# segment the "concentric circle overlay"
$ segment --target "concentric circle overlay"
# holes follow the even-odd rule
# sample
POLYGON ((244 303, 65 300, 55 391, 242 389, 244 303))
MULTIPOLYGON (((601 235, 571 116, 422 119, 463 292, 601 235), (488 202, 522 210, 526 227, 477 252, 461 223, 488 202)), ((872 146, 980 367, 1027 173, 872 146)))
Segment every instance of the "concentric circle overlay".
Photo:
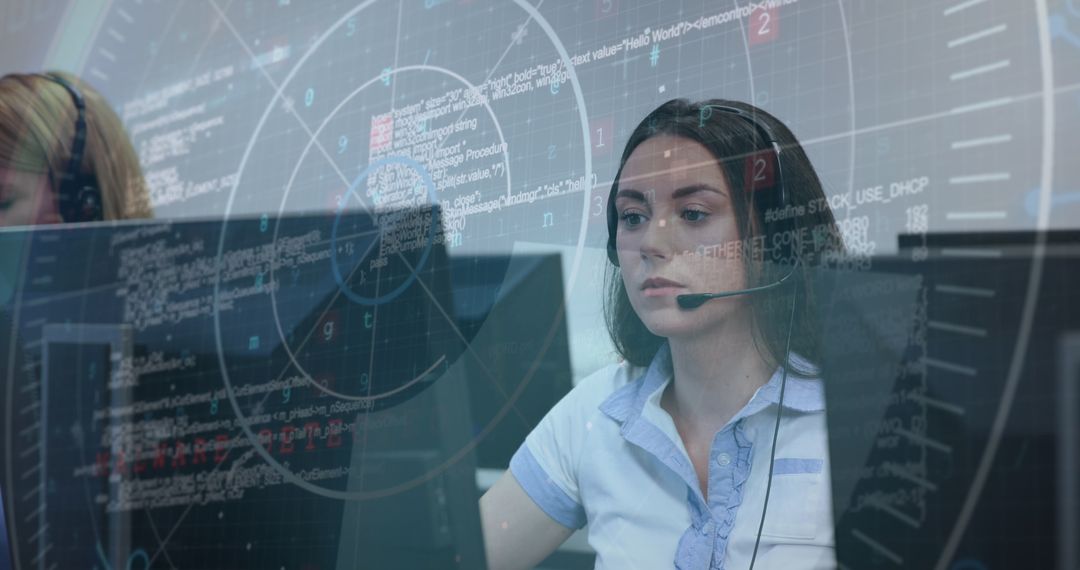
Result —
MULTIPOLYGON (((471 452, 478 440, 474 439, 426 474, 385 489, 374 491, 342 491, 322 487, 302 479, 278 461, 260 444, 257 436, 248 424, 237 400, 225 360, 220 313, 213 310, 215 345, 227 396, 241 428, 253 445, 252 449, 287 480, 297 486, 320 496, 344 500, 361 500, 389 496, 418 486, 433 478, 471 452)), ((314 41, 278 86, 259 121, 245 149, 237 170, 237 175, 228 196, 218 244, 217 254, 219 258, 224 255, 226 231, 241 182, 256 141, 274 108, 284 97, 283 93, 306 63, 313 56, 332 34, 344 26, 348 20, 376 1, 366 0, 344 14, 314 41)), ((591 181, 593 177, 590 130, 584 97, 578 76, 566 49, 551 26, 535 7, 524 0, 513 0, 517 5, 543 30, 557 51, 567 73, 574 95, 584 148, 585 180, 591 181)), ((573 288, 580 266, 588 222, 590 192, 583 192, 582 217, 576 251, 567 282, 568 291, 573 288)), ((215 305, 220 296, 221 289, 219 264, 214 284, 215 305)), ((480 433, 485 434, 505 413, 505 407, 480 433)), ((527 377, 512 397, 516 398, 527 383, 527 377)), ((529 372, 530 379, 535 369, 535 365, 529 372)))
MULTIPOLYGON (((430 254, 439 220, 436 216, 432 216, 429 232, 422 254, 415 267, 411 268, 409 277, 392 290, 376 297, 367 297, 356 293, 347 283, 347 278, 342 273, 336 250, 341 217, 347 203, 347 196, 339 200, 332 228, 330 249, 331 253, 330 258, 334 277, 342 293, 353 302, 364 305, 376 305, 391 301, 408 288, 417 277, 417 271, 424 267, 430 254)), ((391 156, 379 160, 371 164, 350 184, 347 195, 352 195, 361 200, 360 196, 356 191, 357 187, 378 169, 395 164, 404 166, 416 172, 420 177, 428 191, 428 196, 433 204, 437 203, 436 187, 428 171, 418 162, 406 156, 391 156)))
MULTIPOLYGON (((281 220, 284 216, 287 202, 301 167, 320 135, 346 105, 370 86, 381 81, 384 75, 380 74, 359 86, 343 99, 331 110, 312 134, 296 162, 279 205, 277 218, 273 229, 272 239, 275 243, 279 236, 281 220)), ((276 328, 283 347, 292 363, 304 378, 315 388, 327 394, 346 400, 356 401, 384 397, 393 393, 384 393, 373 396, 357 396, 339 392, 316 381, 295 355, 289 343, 279 315, 276 288, 270 287, 270 291, 272 311, 276 328)), ((443 67, 428 65, 410 65, 396 68, 389 75, 414 71, 439 73, 454 79, 471 91, 478 91, 477 87, 459 74, 443 67)), ((484 99, 483 104, 492 121, 504 149, 507 148, 504 134, 500 123, 488 101, 484 99)), ((511 196, 512 180, 509 160, 504 152, 504 162, 506 174, 506 194, 511 196)), ((440 363, 435 363, 412 380, 404 383, 399 389, 409 386, 423 378, 440 363)), ((269 277, 271 284, 275 278, 274 264, 271 264, 269 277)), ((349 185, 350 191, 359 186, 359 179, 349 185)), ((364 195, 355 193, 356 198, 364 205, 364 195)), ((437 203, 435 192, 431 191, 430 196, 432 203, 437 203)), ((365 257, 365 252, 360 255, 361 259, 365 257)), ((369 170, 375 165, 369 165, 369 170)), ((342 279, 338 278, 339 285, 342 279)))

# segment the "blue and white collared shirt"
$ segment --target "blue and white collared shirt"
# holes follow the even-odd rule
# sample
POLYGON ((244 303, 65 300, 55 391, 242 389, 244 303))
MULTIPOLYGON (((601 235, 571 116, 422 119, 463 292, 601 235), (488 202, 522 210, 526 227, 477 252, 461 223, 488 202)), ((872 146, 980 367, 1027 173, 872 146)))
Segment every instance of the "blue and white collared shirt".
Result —
MULTIPOLYGON (((670 415, 660 407, 660 397, 672 377, 670 349, 665 343, 647 369, 622 364, 610 365, 585 378, 544 417, 512 458, 510 468, 518 482, 542 510, 562 525, 576 529, 588 524, 588 542, 597 552, 596 569, 745 569, 749 565, 762 511, 781 379, 781 368, 716 435, 711 446, 706 501, 688 454, 670 415)), ((824 391, 821 379, 796 376, 789 370, 768 507, 755 568, 812 569, 835 567, 829 459, 824 409, 824 391)))

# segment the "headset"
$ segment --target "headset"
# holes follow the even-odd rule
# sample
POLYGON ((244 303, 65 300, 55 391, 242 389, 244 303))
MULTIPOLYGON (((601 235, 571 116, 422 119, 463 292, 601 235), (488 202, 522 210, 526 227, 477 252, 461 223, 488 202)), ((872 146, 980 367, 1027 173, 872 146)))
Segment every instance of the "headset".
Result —
MULTIPOLYGON (((782 148, 769 125, 759 119, 752 113, 740 108, 722 105, 704 105, 701 110, 702 122, 715 111, 732 115, 748 122, 754 127, 772 152, 772 167, 775 173, 775 183, 781 208, 788 204, 788 195, 784 180, 781 157, 782 148)), ((787 378, 791 336, 799 291, 794 289, 785 346, 785 357, 781 360, 782 374, 779 398, 770 453, 767 485, 759 525, 749 569, 753 569, 760 543, 773 477, 774 463, 787 378)), ((677 295, 676 299, 680 308, 689 311, 697 308, 709 300, 744 295, 756 294, 783 286, 801 265, 800 247, 796 247, 795 262, 783 277, 764 285, 724 292, 677 295)), ((612 195, 608 208, 608 231, 607 256, 615 266, 619 266, 615 242, 618 220, 618 214, 614 207, 612 195)), ((756 153, 751 156, 748 171, 755 181, 756 166, 761 157, 756 153)), ((793 218, 793 223, 798 224, 797 218, 793 218)), ((771 166, 765 162, 764 167, 771 166)))
POLYGON ((96 178, 93 174, 82 174, 81 169, 87 137, 86 106, 84 97, 77 87, 59 75, 52 73, 38 75, 62 86, 70 95, 77 112, 74 136, 72 142, 69 161, 66 171, 58 176, 57 201, 59 214, 65 223, 100 221, 104 218, 101 194, 96 178))

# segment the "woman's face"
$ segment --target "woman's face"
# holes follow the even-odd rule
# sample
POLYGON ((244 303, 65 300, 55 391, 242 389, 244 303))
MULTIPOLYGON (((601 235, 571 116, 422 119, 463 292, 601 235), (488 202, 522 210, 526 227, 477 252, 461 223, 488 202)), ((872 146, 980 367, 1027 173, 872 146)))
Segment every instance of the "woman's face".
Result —
POLYGON ((722 292, 746 288, 745 266, 738 256, 701 253, 702 249, 713 252, 734 251, 724 244, 737 245, 740 235, 730 188, 718 162, 708 149, 694 140, 662 134, 646 140, 635 149, 624 165, 615 202, 619 217, 616 244, 622 277, 631 305, 652 334, 668 338, 698 335, 731 320, 734 314, 747 306, 746 297, 739 296, 713 300, 696 309, 680 309, 675 298, 679 294, 722 292))
POLYGON ((41 224, 58 223, 62 221, 50 188, 48 175, 0 167, 0 227, 9 226, 24 226, 41 224))

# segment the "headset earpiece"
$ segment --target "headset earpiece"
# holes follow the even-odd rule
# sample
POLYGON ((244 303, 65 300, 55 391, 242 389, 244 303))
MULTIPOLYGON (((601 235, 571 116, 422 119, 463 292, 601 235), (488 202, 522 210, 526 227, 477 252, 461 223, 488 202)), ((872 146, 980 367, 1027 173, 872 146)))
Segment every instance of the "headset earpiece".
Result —
POLYGON ((93 180, 89 180, 84 176, 72 185, 72 189, 67 192, 67 197, 72 199, 61 203, 60 211, 62 218, 66 221, 99 221, 103 219, 103 209, 100 192, 93 180))

